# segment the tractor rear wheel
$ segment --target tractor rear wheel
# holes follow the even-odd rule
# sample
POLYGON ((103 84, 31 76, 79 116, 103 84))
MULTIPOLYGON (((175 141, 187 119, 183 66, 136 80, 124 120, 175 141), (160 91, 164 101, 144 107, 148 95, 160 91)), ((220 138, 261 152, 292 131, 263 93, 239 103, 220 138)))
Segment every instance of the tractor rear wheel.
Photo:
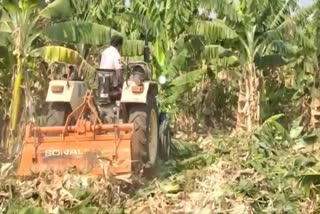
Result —
POLYGON ((65 125, 66 120, 68 116, 72 111, 71 107, 69 103, 59 102, 54 102, 50 104, 49 107, 48 113, 46 119, 46 126, 61 126, 65 125))
POLYGON ((155 98, 149 98, 147 104, 136 104, 132 105, 129 109, 129 123, 134 123, 134 129, 133 133, 131 146, 133 163, 132 164, 133 172, 136 176, 145 167, 143 166, 149 165, 153 166, 157 160, 158 154, 158 143, 159 137, 158 129, 159 131, 158 122, 158 111, 155 98))

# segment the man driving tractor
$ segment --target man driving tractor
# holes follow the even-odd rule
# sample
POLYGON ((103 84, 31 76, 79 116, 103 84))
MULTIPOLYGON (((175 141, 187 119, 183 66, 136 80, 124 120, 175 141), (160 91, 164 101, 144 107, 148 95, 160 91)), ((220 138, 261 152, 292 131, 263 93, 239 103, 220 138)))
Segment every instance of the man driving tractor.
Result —
POLYGON ((110 70, 115 71, 116 75, 115 74, 115 78, 113 78, 113 87, 121 87, 124 81, 122 69, 123 69, 120 52, 123 42, 123 38, 120 36, 116 35, 111 38, 111 45, 102 52, 101 57, 100 65, 100 69, 110 70))

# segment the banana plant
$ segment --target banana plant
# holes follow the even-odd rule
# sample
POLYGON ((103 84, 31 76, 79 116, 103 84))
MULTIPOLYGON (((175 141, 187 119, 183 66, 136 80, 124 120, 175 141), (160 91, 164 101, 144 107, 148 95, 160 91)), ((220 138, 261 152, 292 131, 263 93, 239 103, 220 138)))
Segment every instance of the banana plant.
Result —
POLYGON ((287 19, 290 10, 294 1, 263 1, 263 3, 249 0, 241 0, 238 4, 234 2, 223 6, 222 1, 213 0, 211 1, 200 1, 204 8, 210 8, 216 10, 216 17, 212 20, 198 19, 190 28, 190 33, 196 35, 203 36, 206 45, 217 45, 221 44, 225 48, 231 48, 240 60, 240 66, 243 71, 239 83, 240 88, 238 104, 237 125, 237 129, 244 129, 250 131, 260 124, 260 102, 261 92, 259 88, 258 72, 256 66, 256 59, 268 55, 268 51, 272 48, 275 42, 283 39, 282 35, 286 32, 290 32, 290 19, 287 19))
POLYGON ((52 46, 48 45, 43 47, 32 50, 33 51, 29 54, 33 57, 40 57, 48 63, 62 63, 68 65, 74 65, 77 69, 79 72, 79 76, 81 76, 86 82, 90 88, 94 88, 96 87, 94 79, 95 69, 95 67, 91 65, 82 57, 80 53, 72 49, 60 46, 52 46))
POLYGON ((35 29, 41 26, 40 19, 38 11, 46 6, 44 1, 13 1, 3 0, 1 2, 0 11, 0 34, 6 35, 11 43, 13 49, 13 53, 16 59, 17 68, 15 76, 14 86, 13 91, 13 95, 11 107, 11 124, 10 126, 12 131, 16 131, 17 124, 19 116, 20 107, 21 99, 21 89, 24 73, 26 61, 28 54, 32 48, 32 46, 38 37, 38 33, 35 29))
POLYGON ((309 118, 313 117, 310 104, 315 102, 318 98, 319 78, 319 63, 318 41, 317 37, 319 29, 318 25, 319 7, 319 1, 315 1, 315 3, 305 8, 300 9, 290 18, 294 21, 293 26, 294 26, 292 35, 287 38, 285 42, 280 43, 272 49, 277 52, 287 60, 286 70, 291 69, 293 70, 294 84, 295 93, 293 99, 298 102, 297 107, 299 114, 303 116, 302 122, 305 130, 314 126, 309 118), (313 16, 313 19, 309 19, 313 16))

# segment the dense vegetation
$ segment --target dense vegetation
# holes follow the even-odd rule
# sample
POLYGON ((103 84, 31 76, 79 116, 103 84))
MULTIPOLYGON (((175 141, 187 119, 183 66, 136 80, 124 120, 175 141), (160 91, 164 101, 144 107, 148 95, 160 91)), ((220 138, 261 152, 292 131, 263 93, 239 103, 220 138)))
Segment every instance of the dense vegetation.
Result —
MULTIPOLYGON (((46 106, 43 101, 49 80, 69 64, 75 65, 90 87, 96 87, 92 77, 99 62, 99 52, 108 45, 112 35, 119 34, 125 38, 125 43, 121 51, 124 61, 142 59, 145 38, 147 37, 151 48, 153 74, 155 80, 161 75, 166 75, 167 83, 162 85, 159 98, 162 110, 170 113, 174 138, 172 146, 174 158, 166 163, 164 171, 172 176, 161 175, 133 201, 126 204, 134 212, 165 212, 190 208, 191 212, 208 213, 213 210, 218 213, 232 212, 239 213, 317 213, 319 204, 317 184, 319 180, 317 147, 320 109, 320 75, 319 70, 320 0, 315 0, 309 7, 299 8, 297 0, 132 0, 55 0, 51 1, 31 0, 0 0, 0 65, 1 125, 1 152, 15 156, 21 144, 22 131, 27 121, 41 122, 41 114, 45 114, 46 106), (192 141, 191 146, 180 141, 192 141)), ((89 192, 78 192, 77 188, 53 186, 59 182, 46 178, 39 178, 28 184, 32 190, 24 188, 18 181, 8 180, 0 189, 0 212, 13 203, 9 212, 16 213, 15 209, 35 205, 40 197, 44 208, 69 207, 65 212, 97 212, 98 207, 108 208, 115 204, 122 209, 124 196, 120 191, 113 197, 107 197, 117 187, 104 183, 107 190, 101 193, 97 190, 98 181, 93 182, 89 192), (60 193, 44 200, 44 187, 60 193), (40 180, 45 184, 40 187, 35 183, 40 180)), ((4 175, 10 165, 4 164, 1 171, 4 175)))

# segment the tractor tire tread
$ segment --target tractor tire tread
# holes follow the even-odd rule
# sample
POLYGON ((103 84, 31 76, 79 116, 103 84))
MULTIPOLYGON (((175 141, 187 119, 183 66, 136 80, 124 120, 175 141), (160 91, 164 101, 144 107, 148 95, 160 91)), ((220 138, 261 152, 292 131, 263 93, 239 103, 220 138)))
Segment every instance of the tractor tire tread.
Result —
POLYGON ((69 103, 64 103, 58 102, 56 103, 51 103, 49 106, 49 110, 46 119, 46 125, 49 126, 61 126, 65 124, 66 119, 68 115, 71 111, 71 107, 69 103))
POLYGON ((148 97, 147 104, 136 104, 132 105, 129 109, 129 123, 134 123, 134 130, 132 138, 132 142, 131 146, 132 152, 133 168, 134 174, 139 173, 142 168, 143 164, 145 164, 149 161, 148 142, 149 135, 148 130, 150 113, 153 108, 158 115, 158 111, 155 98, 151 97, 148 97))

